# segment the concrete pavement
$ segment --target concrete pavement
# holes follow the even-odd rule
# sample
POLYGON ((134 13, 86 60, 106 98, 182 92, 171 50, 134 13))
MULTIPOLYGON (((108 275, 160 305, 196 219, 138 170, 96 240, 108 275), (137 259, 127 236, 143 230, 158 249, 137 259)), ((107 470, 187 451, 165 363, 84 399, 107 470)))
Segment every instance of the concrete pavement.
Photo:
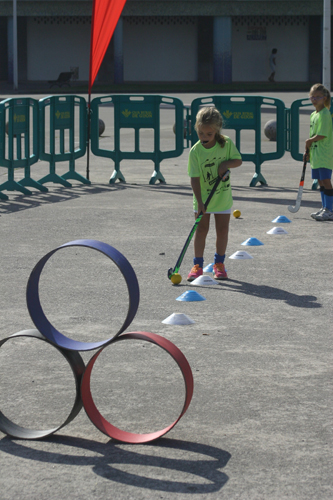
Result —
MULTIPOLYGON (((193 288, 185 281, 174 287, 167 278, 167 269, 174 266, 193 223, 192 196, 187 175, 187 149, 181 157, 163 161, 160 168, 168 184, 148 185, 154 164, 141 161, 124 161, 121 168, 127 184, 108 185, 113 166, 110 160, 91 156, 90 187, 74 182, 72 189, 50 184, 48 193, 35 192, 30 197, 8 192, 9 201, 0 201, 1 253, 0 340, 13 333, 33 327, 25 302, 25 285, 34 266, 47 253, 61 244, 81 238, 97 239, 115 247, 126 256, 137 274, 141 296, 139 309, 129 331, 151 331, 169 339, 181 349, 192 367, 195 393, 187 413, 165 437, 149 445, 128 445, 112 442, 93 426, 83 410, 70 424, 43 441, 13 440, 0 433, 1 500, 49 499, 184 499, 192 495, 198 499, 283 500, 332 499, 332 223, 312 221, 309 214, 321 205, 319 192, 311 191, 310 166, 307 171, 301 209, 295 214, 288 213, 287 206, 295 203, 302 166, 286 153, 282 159, 265 163, 261 169, 269 186, 249 188, 255 165, 246 163, 232 173, 234 208, 241 209, 241 218, 231 220, 226 265, 230 279, 216 286, 193 288), (161 321, 174 312, 188 314, 196 323, 188 326, 167 326, 161 321), (267 235, 277 215, 286 215, 292 222, 284 225, 288 235, 267 235), (179 302, 174 300, 185 291, 194 289, 207 299, 202 302, 179 302), (247 250, 254 259, 242 261, 227 258, 237 250, 247 250), (245 247, 240 244, 251 236, 265 243, 259 247, 245 247)), ((171 359, 153 345, 134 340, 107 347, 94 368, 92 389, 98 409, 113 424, 133 432, 148 432, 162 428, 176 419, 183 404, 184 392, 182 377, 171 359)), ((91 250, 74 248, 55 253, 44 269, 40 284, 41 303, 49 320, 69 337, 87 341, 107 338, 120 328, 128 307, 126 286, 117 268, 101 255, 91 250)), ((0 350, 0 410, 21 425, 53 427, 65 419, 73 399, 73 379, 67 364, 55 349, 35 340, 7 342, 0 350)), ((213 223, 206 243, 205 264, 212 262, 215 241, 213 223)), ((191 266, 193 249, 190 245, 180 271, 185 278, 191 266)), ((44 176, 48 167, 42 161, 32 167, 34 179, 44 176)), ((165 123, 166 141, 172 141, 172 120, 165 123)), ((86 157, 77 161, 76 170, 85 175, 86 157)), ((289 105, 297 96, 288 94, 280 97, 289 105)), ((197 96, 179 96, 186 105, 197 96)), ((81 353, 87 363, 94 352, 81 353)), ((106 122, 105 139, 112 133, 106 122)), ((1 167, 1 183, 8 172, 1 167)), ((58 174, 69 167, 59 165, 58 174)), ((304 135, 308 130, 305 116, 304 135)), ((250 145, 251 135, 244 138, 250 145)))

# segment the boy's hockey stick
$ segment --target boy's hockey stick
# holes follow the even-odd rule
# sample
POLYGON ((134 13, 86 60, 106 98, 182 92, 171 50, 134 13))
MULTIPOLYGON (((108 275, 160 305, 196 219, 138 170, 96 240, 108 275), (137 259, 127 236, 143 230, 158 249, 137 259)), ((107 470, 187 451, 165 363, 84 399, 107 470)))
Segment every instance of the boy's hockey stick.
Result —
MULTIPOLYGON (((288 210, 293 213, 295 213, 299 210, 301 203, 302 194, 303 190, 305 175, 307 160, 305 160, 303 164, 303 166, 301 178, 297 197, 295 206, 290 205, 289 207, 288 205, 288 210)), ((305 153, 308 154, 308 151, 305 153)))
MULTIPOLYGON (((170 280, 172 276, 179 271, 182 262, 188 247, 202 217, 204 215, 202 210, 196 219, 194 224, 186 241, 175 266, 173 269, 171 267, 168 271, 168 277, 170 280)), ((230 172, 228 169, 221 179, 220 175, 218 177, 205 203, 204 204, 206 210, 208 205, 212 198, 221 180, 224 182, 228 180, 230 172)))

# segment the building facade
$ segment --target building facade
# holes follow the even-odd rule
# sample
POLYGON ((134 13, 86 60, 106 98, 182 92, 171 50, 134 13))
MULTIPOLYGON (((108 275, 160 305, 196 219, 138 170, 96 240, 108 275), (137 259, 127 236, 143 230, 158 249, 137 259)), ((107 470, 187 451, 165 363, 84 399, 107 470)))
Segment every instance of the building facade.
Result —
MULTIPOLYGON (((178 0, 127 0, 122 14, 97 77, 97 81, 113 83, 132 82, 204 82, 219 83, 267 81, 270 72, 269 57, 273 48, 277 49, 277 67, 275 79, 282 82, 311 82, 321 80, 322 55, 322 23, 323 1, 319 0, 178 0)), ((18 30, 18 81, 44 81, 56 79, 60 72, 72 71, 74 80, 88 81, 92 0, 17 0, 18 30)), ((13 81, 13 0, 0 0, 0 80, 13 81)))

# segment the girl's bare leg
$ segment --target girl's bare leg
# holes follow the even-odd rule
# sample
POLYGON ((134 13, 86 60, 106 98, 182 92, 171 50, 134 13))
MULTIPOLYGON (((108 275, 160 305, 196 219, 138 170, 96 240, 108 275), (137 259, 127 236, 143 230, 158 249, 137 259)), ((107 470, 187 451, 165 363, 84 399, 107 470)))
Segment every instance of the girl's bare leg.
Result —
POLYGON ((332 189, 332 184, 330 179, 325 179, 321 180, 318 180, 319 186, 324 186, 325 189, 332 189))
MULTIPOLYGON (((194 238, 194 256, 197 257, 203 257, 204 253, 206 239, 209 229, 210 218, 210 214, 204 214, 197 228, 194 238)), ((197 218, 198 214, 195 214, 195 218, 197 218)))
POLYGON ((228 240, 229 224, 230 218, 230 214, 215 214, 216 237, 216 253, 222 256, 226 253, 226 251, 228 240))

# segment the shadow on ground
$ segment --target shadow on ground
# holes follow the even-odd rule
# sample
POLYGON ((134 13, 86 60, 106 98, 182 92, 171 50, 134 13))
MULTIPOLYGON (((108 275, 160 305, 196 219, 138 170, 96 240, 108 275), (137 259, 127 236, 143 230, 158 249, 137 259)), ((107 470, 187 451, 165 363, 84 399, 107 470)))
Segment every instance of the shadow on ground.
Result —
POLYGON ((0 449, 5 453, 28 460, 39 462, 69 466, 90 467, 96 475, 115 482, 127 485, 159 491, 168 491, 195 494, 205 494, 218 491, 225 485, 229 478, 220 469, 225 467, 231 457, 230 453, 215 447, 203 444, 165 438, 151 444, 137 447, 132 445, 119 444, 112 441, 103 443, 81 438, 57 435, 41 442, 41 448, 50 448, 50 444, 54 445, 54 451, 47 451, 40 449, 36 449, 36 441, 31 448, 29 443, 15 440, 5 437, 0 442, 0 449), (87 456, 87 450, 95 455, 87 456), (200 460, 194 455, 201 455, 200 460))
MULTIPOLYGON (((284 301, 287 304, 294 307, 307 308, 319 308, 323 306, 317 302, 317 297, 310 295, 299 295, 274 287, 266 285, 259 285, 228 278, 228 281, 222 281, 217 285, 208 288, 223 291, 227 290, 233 292, 241 293, 265 299, 284 301)), ((206 286, 195 285, 195 289, 207 289, 206 286)), ((180 284, 176 287, 185 287, 190 286, 185 284, 180 284)))
POLYGON ((321 304, 317 303, 317 297, 310 295, 299 295, 277 288, 266 285, 258 285, 246 282, 243 282, 238 280, 228 279, 226 283, 230 291, 234 291, 261 298, 285 301, 284 302, 289 305, 302 308, 320 308, 321 304))
MULTIPOLYGON (((71 188, 56 187, 52 192, 44 193, 36 191, 30 196, 19 194, 15 194, 12 199, 6 200, 0 200, 0 214, 7 214, 38 207, 48 203, 56 203, 68 201, 85 195, 102 194, 106 192, 128 189, 157 190, 162 193, 169 194, 174 194, 180 196, 193 196, 190 185, 175 185, 162 183, 158 183, 154 185, 119 182, 115 184, 109 184, 75 185, 71 188)), ((297 195, 297 190, 281 188, 270 188, 266 186, 260 187, 233 187, 233 197, 234 201, 244 201, 267 204, 282 205, 286 207, 289 205, 294 205, 297 195), (253 191, 258 189, 262 192, 272 193, 272 196, 260 197, 253 196, 253 191), (280 193, 284 193, 289 191, 292 195, 291 199, 273 197, 280 193), (237 191, 242 192, 244 196, 237 196, 237 191)), ((302 198, 302 205, 311 209, 316 209, 320 204, 318 197, 318 201, 305 200, 302 198)))

